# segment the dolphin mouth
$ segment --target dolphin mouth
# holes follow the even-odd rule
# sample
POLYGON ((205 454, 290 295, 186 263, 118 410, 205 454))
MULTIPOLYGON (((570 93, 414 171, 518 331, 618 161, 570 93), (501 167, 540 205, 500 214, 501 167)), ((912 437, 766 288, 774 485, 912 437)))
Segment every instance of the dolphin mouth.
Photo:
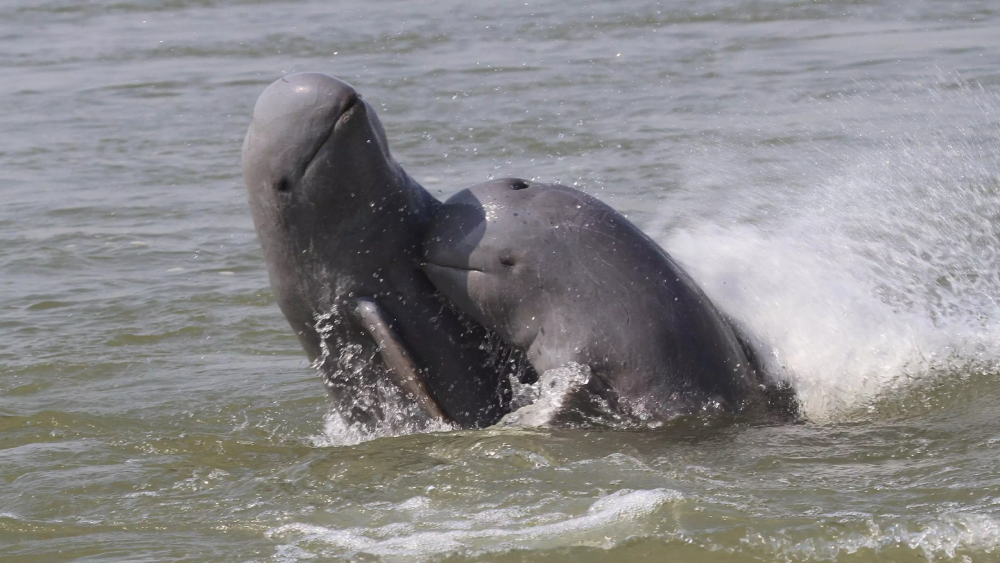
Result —
POLYGON ((425 270, 437 268, 460 271, 469 272, 474 271, 482 273, 485 270, 466 265, 456 265, 444 264, 426 260, 419 264, 421 269, 425 270))

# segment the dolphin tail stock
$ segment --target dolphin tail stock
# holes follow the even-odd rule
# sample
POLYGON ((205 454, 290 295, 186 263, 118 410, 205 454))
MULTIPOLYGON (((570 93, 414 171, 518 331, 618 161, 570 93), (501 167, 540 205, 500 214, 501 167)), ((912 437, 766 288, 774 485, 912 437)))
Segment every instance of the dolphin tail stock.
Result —
POLYGON ((374 300, 367 298, 358 298, 353 301, 350 312, 355 321, 371 336, 377 345, 379 353, 388 370, 394 384, 413 399, 429 418, 448 425, 453 423, 427 388, 417 365, 389 321, 388 315, 374 300))

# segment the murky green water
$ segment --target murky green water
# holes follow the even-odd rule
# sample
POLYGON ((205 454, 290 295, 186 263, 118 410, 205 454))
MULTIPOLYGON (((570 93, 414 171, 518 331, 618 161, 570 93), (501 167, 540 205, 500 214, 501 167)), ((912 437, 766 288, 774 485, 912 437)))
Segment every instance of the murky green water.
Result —
POLYGON ((285 2, 95 0, 88 2, 10 0, 0 10, 0 561, 732 561, 1000 561, 1000 18, 995 3, 970 1, 569 3, 285 2), (339 423, 271 296, 240 179, 239 150, 256 95, 283 72, 324 71, 351 81, 381 113, 396 157, 416 179, 441 198, 493 174, 572 183, 621 209, 679 259, 719 305, 752 327, 772 350, 766 360, 796 386, 810 421, 801 425, 740 427, 695 420, 648 432, 504 429, 388 437, 362 442, 339 423))

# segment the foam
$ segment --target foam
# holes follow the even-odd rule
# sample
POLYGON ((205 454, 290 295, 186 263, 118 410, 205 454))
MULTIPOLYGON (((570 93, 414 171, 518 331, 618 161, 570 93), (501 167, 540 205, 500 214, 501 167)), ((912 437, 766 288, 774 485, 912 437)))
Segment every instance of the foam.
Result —
POLYGON ((955 560, 962 552, 991 553, 1000 549, 1000 521, 987 515, 963 513, 953 513, 940 516, 923 524, 909 524, 892 520, 876 521, 869 518, 863 531, 852 526, 827 538, 815 537, 799 540, 780 535, 763 534, 750 532, 742 541, 748 547, 762 548, 787 560, 802 561, 831 561, 843 556, 867 550, 878 553, 901 548, 919 552, 928 562, 937 559, 955 560))
POLYGON ((636 521, 650 515, 663 505, 681 500, 684 496, 676 491, 658 488, 645 490, 621 490, 596 499, 582 515, 570 516, 559 513, 549 513, 542 516, 526 514, 520 509, 499 509, 486 512, 484 518, 478 518, 475 513, 464 520, 433 523, 431 518, 421 518, 420 528, 432 527, 437 529, 419 529, 417 524, 397 523, 375 528, 352 528, 336 529, 304 523, 292 523, 268 530, 267 537, 289 539, 293 542, 281 550, 302 549, 312 552, 318 548, 325 556, 364 553, 376 555, 391 561, 416 560, 447 553, 505 551, 515 548, 528 549, 543 549, 574 545, 584 545, 611 548, 627 535, 641 532, 641 527, 635 525, 636 521), (612 529, 619 524, 628 524, 627 534, 612 529))

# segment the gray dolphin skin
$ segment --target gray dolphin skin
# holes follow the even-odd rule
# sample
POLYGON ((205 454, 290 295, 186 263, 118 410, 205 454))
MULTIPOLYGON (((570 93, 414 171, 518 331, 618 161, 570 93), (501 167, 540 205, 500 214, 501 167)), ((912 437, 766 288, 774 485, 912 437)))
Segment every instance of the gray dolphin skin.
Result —
POLYGON ((287 75, 267 87, 257 101, 242 152, 243 173, 256 230, 261 243, 274 296, 310 359, 319 367, 339 410, 351 420, 369 423, 383 415, 385 408, 370 391, 390 382, 428 419, 448 421, 465 428, 494 424, 508 409, 509 383, 503 373, 511 358, 488 332, 449 307, 420 269, 420 243, 439 202, 410 177, 391 157, 383 128, 372 108, 351 85, 321 73, 287 75))
POLYGON ((678 416, 710 412, 736 415, 766 413, 773 407, 794 415, 794 400, 764 383, 727 320, 678 264, 652 240, 611 207, 573 188, 514 179, 499 179, 470 187, 454 195, 439 209, 424 242, 425 271, 437 288, 461 309, 523 351, 538 374, 573 363, 588 366, 593 374, 590 392, 601 394, 620 411, 643 420, 667 420, 678 416))

